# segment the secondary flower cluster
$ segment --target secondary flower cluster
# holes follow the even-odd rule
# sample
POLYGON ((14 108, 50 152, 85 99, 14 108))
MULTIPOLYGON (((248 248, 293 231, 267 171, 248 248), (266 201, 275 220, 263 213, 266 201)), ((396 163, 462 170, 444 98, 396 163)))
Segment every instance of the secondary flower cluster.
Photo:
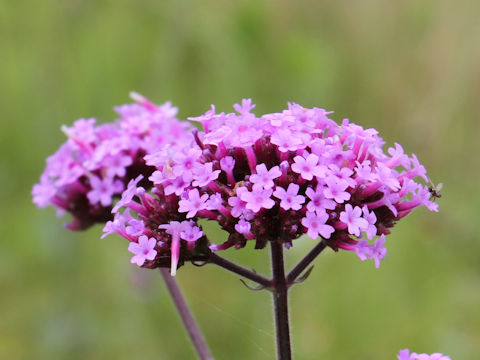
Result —
POLYGON ((403 349, 405 350, 401 350, 397 356, 397 360, 450 360, 452 359, 448 356, 444 355, 440 353, 434 353, 430 355, 424 353, 422 354, 412 353, 407 349, 403 349))
MULTIPOLYGON (((190 135, 188 123, 178 121, 175 117, 177 110, 168 103, 161 106, 156 106, 137 94, 131 94, 139 102, 114 108, 121 117, 114 123, 95 126, 95 119, 81 119, 76 121, 72 127, 61 127, 69 140, 62 145, 58 151, 47 159, 47 165, 39 183, 33 187, 33 201, 38 207, 55 206, 60 214, 67 212, 72 213, 73 221, 67 226, 72 230, 83 230, 97 222, 103 223, 112 218, 111 214, 113 199, 124 191, 129 180, 141 174, 147 178, 155 169, 145 164, 144 158, 146 154, 153 153, 171 143, 181 142, 190 135)), ((149 187, 148 182, 144 181, 142 185, 149 187)))
POLYGON ((243 248, 249 240, 255 241, 255 248, 262 248, 270 241, 279 241, 289 248, 294 240, 305 234, 314 239, 321 236, 332 249, 354 250, 361 260, 374 259, 377 267, 386 254, 385 237, 396 222, 417 207, 423 205, 436 212, 438 205, 430 200, 431 194, 428 187, 414 181, 417 176, 428 182, 425 169, 414 155, 408 157, 398 143, 385 152, 381 149, 384 143, 375 129, 365 129, 346 120, 340 125, 328 118, 328 112, 319 108, 308 109, 292 103, 283 112, 257 116, 250 111, 254 108, 250 100, 243 100, 241 104, 234 104, 235 113, 216 113, 214 106, 202 116, 189 119, 202 124, 203 131, 194 130, 190 136, 147 153, 144 158, 148 166, 156 170, 150 175, 144 174, 154 185, 150 193, 140 183, 141 177, 132 180, 113 210, 116 217, 105 226, 105 234, 118 233, 131 242, 129 249, 135 255, 131 261, 148 268, 170 265, 172 274, 184 261, 206 256, 209 251, 219 251, 230 247, 243 248), (198 221, 202 219, 216 221, 230 236, 223 244, 209 244, 198 221))

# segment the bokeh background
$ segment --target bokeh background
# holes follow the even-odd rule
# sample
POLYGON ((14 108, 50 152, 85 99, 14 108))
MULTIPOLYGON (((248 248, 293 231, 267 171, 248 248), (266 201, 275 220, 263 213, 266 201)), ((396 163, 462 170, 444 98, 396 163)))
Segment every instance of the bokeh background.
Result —
MULTIPOLYGON (((128 93, 133 89, 160 103, 171 99, 180 109, 181 118, 201 114, 213 103, 224 112, 243 97, 251 97, 257 104, 257 113, 280 111, 288 101, 335 110, 334 120, 346 117, 366 127, 376 127, 390 146, 395 140, 420 157, 433 181, 445 183, 438 215, 421 208, 398 224, 387 241, 388 256, 378 271, 371 262, 361 263, 354 254, 326 252, 317 260, 311 278, 291 291, 292 333, 295 359, 375 360, 394 359, 398 350, 406 347, 419 352, 445 352, 457 360, 476 360, 480 351, 480 244, 478 237, 479 212, 480 58, 480 2, 474 0, 330 1, 241 0, 232 2, 180 0, 160 1, 0 0, 0 235, 0 359, 191 359, 195 357, 158 272, 142 271, 129 264, 125 240, 112 236, 100 241, 100 226, 83 233, 70 233, 61 226, 68 219, 57 219, 53 209, 38 211, 31 202, 30 189, 43 170, 44 160, 65 140, 59 128, 81 117, 96 117, 99 122, 114 120, 113 106, 129 102, 128 93)), ((274 359, 274 345, 270 293, 248 291, 234 275, 209 266, 201 268, 186 265, 177 276, 217 359, 274 359)), ((225 255, 266 274, 269 270, 268 251, 230 250, 225 255)), ((314 244, 310 239, 298 241, 287 256, 290 266, 314 244)))

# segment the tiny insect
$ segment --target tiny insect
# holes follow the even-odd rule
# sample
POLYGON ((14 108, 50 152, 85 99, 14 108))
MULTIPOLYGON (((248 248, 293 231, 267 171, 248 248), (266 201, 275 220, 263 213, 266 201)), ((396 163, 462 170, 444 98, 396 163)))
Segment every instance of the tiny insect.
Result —
POLYGON ((440 192, 443 187, 443 183, 438 183, 440 184, 435 185, 431 182, 430 181, 430 186, 428 187, 429 193, 430 191, 431 196, 434 200, 441 197, 442 196, 440 192))

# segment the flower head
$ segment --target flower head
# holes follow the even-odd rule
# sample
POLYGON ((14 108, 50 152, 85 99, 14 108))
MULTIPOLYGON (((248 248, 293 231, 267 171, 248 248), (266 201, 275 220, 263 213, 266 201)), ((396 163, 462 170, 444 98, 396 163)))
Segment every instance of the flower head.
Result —
MULTIPOLYGON (((110 213, 115 199, 119 197, 126 188, 129 181, 140 175, 147 179, 154 169, 146 164, 143 158, 147 153, 155 153, 167 145, 181 143, 186 139, 191 140, 187 131, 188 124, 180 122, 175 118, 176 110, 168 104, 157 106, 142 97, 141 103, 124 105, 115 108, 121 117, 113 124, 95 125, 95 119, 79 119, 70 127, 63 126, 62 129, 68 138, 58 151, 47 159, 47 164, 39 184, 34 185, 32 191, 34 203, 40 207, 51 205, 65 212, 71 213, 73 218, 68 227, 73 230, 82 230, 97 222, 104 223, 112 217, 110 213)), ((125 199, 115 207, 115 211, 125 204, 125 199)), ((151 184, 145 180, 143 184, 150 188, 151 184)))
POLYGON ((425 186, 417 183, 413 178, 426 174, 415 156, 408 157, 398 143, 385 154, 382 149, 384 142, 374 129, 365 129, 348 121, 338 125, 328 117, 328 112, 319 108, 307 109, 292 103, 282 112, 258 117, 252 113, 253 106, 250 99, 234 106, 237 113, 216 113, 214 106, 200 117, 190 118, 204 125, 204 130, 193 133, 190 140, 172 149, 163 149, 146 155, 147 164, 155 167, 153 178, 155 192, 149 200, 141 200, 135 205, 130 202, 128 208, 135 209, 152 233, 158 225, 191 222, 193 227, 183 235, 157 234, 158 239, 171 248, 172 260, 191 256, 192 242, 197 249, 205 249, 197 242, 208 241, 204 235, 194 240, 201 231, 198 219, 214 220, 230 235, 224 244, 210 246, 217 251, 230 247, 241 248, 250 240, 256 240, 256 248, 262 248, 271 240, 281 241, 289 245, 304 233, 313 238, 323 237, 330 248, 354 251, 362 260, 373 259, 377 268, 386 255, 385 237, 396 222, 417 206, 424 205, 433 209, 425 186))
POLYGON ((416 177, 427 179, 425 169, 414 155, 408 156, 398 143, 383 153, 384 142, 376 130, 363 128, 346 120, 339 125, 328 117, 330 113, 320 108, 308 109, 292 102, 282 112, 258 116, 253 113, 254 106, 249 98, 234 106, 235 113, 217 113, 214 105, 203 115, 189 119, 203 124, 203 130, 197 130, 175 119, 176 109, 169 105, 157 106, 140 96, 134 95, 138 103, 115 108, 122 118, 114 124, 96 126, 94 120, 79 120, 73 127, 64 129, 69 139, 47 162, 47 167, 39 183, 33 188, 34 202, 39 206, 52 205, 72 213, 74 218, 72 228, 84 228, 98 221, 109 221, 105 227, 105 234, 118 233, 132 244, 140 244, 140 239, 155 239, 155 258, 134 258, 145 267, 170 267, 172 275, 186 261, 205 258, 212 249, 242 248, 250 241, 255 241, 255 248, 264 248, 269 241, 278 241, 290 246, 305 233, 316 240, 320 235, 333 250, 343 249, 355 252, 362 260, 373 259, 377 268, 386 255, 385 237, 396 222, 420 205, 436 212, 438 205, 432 201, 428 186, 417 182, 416 177), (229 234, 224 244, 210 244, 200 225, 204 220, 215 221, 229 234))

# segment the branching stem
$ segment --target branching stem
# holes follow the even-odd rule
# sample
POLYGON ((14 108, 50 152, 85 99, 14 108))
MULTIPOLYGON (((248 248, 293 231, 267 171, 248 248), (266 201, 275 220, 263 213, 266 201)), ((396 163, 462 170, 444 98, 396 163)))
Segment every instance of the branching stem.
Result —
POLYGON ((291 270, 287 276, 287 283, 289 286, 295 282, 295 281, 300 275, 312 262, 326 247, 326 242, 322 240, 315 247, 291 270))
POLYGON ((243 277, 266 287, 267 288, 271 287, 273 281, 249 269, 239 265, 219 256, 212 252, 207 261, 223 268, 243 277))
MULTIPOLYGON (((270 241, 272 269, 273 278, 269 279, 251 270, 224 258, 212 252, 205 257, 205 263, 211 263, 256 283, 272 291, 273 297, 276 334, 277 356, 277 360, 291 360, 291 349, 289 325, 288 296, 289 289, 292 284, 299 281, 299 277, 305 270, 327 246, 326 242, 322 240, 309 252, 305 256, 286 276, 283 251, 283 244, 274 240, 270 241)), ((171 278, 167 270, 162 270, 162 274, 166 274, 169 279, 171 278)), ((202 359, 211 359, 211 357, 200 357, 202 359)), ((188 330, 189 326, 184 321, 188 330)), ((192 340, 195 343, 193 336, 191 335, 192 340)), ((207 356, 212 356, 208 352, 207 356)), ((200 351, 197 350, 200 356, 200 351)))

